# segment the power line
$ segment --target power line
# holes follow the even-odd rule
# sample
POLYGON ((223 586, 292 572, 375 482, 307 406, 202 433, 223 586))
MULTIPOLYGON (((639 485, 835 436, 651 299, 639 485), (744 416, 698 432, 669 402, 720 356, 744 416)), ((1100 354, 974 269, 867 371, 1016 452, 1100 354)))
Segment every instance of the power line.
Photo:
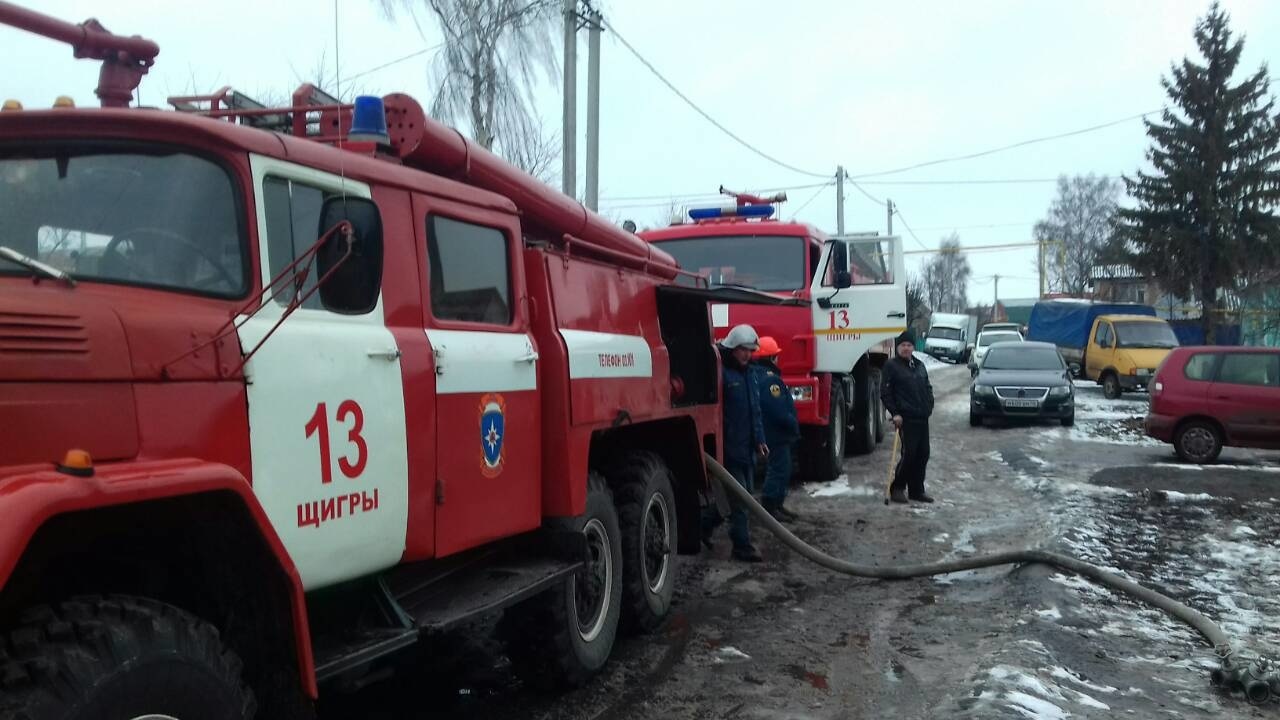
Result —
MULTIPOLYGON (((1036 247, 1039 243, 1032 242, 1030 243, 1012 243, 985 245, 961 246, 955 250, 948 250, 964 254, 975 254, 987 252, 1001 252, 1019 249, 1036 247)), ((929 254, 943 252, 942 248, 925 248, 924 250, 914 251, 905 251, 904 254, 929 254)), ((900 213, 898 218, 902 219, 900 213)))
POLYGON ((830 173, 816 173, 802 169, 784 162, 760 150, 733 132, 716 120, 676 87, 665 77, 620 34, 611 22, 602 20, 604 27, 659 80, 696 112, 722 132, 756 155, 778 166, 799 174, 817 178, 828 178, 830 173))
POLYGON ((860 185, 847 175, 847 171, 844 176, 850 183, 856 189, 863 195, 874 203, 882 207, 887 207, 889 203, 874 196, 867 191, 860 185))
MULTIPOLYGON (((687 192, 683 193, 672 193, 642 196, 617 196, 602 198, 602 200, 619 201, 664 200, 672 200, 682 198, 695 198, 722 197, 721 193, 697 192, 687 192)), ((769 190, 781 191, 811 189, 828 186, 829 182, 784 186, 769 186, 769 190)), ((756 193, 767 192, 764 190, 750 191, 756 193)))
MULTIPOLYGON (((959 179, 937 180, 871 180, 863 181, 863 185, 888 186, 937 185, 1006 185, 1029 184, 1050 184, 1058 182, 1059 178, 1015 178, 1013 179, 959 179)), ((1099 179, 1118 180, 1123 176, 1105 175, 1107 176, 1094 176, 1099 179)))
MULTIPOLYGON (((884 176, 935 165, 978 158, 1026 146, 1085 134, 1108 128, 1138 119, 1145 119, 1148 115, 1162 114, 1169 106, 1162 106, 1161 108, 1129 116, 1100 124, 1058 134, 1035 138, 970 154, 943 158, 878 172, 860 174, 852 177, 858 179, 884 176)), ((1268 87, 1280 83, 1280 78, 1274 78, 1268 81, 1268 87)))
POLYGON ((1063 133, 1026 140, 1008 145, 963 155, 947 157, 888 170, 860 174, 852 177, 859 179, 884 176, 936 165, 978 158, 1026 146, 1079 135, 1096 131, 1118 125, 1158 113, 1162 112, 1163 108, 1126 117, 1100 124, 1063 133))
POLYGON ((425 48, 381 64, 377 66, 361 71, 342 79, 341 82, 345 83, 350 81, 373 73, 427 53, 439 49, 445 45, 442 43, 429 47, 425 48))
MULTIPOLYGON (((903 226, 920 247, 925 249, 926 252, 931 252, 925 244, 923 243, 912 229, 901 212, 901 208, 895 205, 895 214, 901 222, 903 226)), ((910 254, 911 251, 908 251, 903 254, 910 254)))
POLYGON ((943 226, 924 227, 920 228, 920 232, 982 229, 1009 228, 1018 227, 1032 227, 1037 223, 1031 222, 1023 223, 1006 223, 965 225, 943 226))
POLYGON ((791 214, 791 220, 795 219, 801 211, 814 201, 821 194, 823 190, 832 185, 835 181, 831 181, 818 188, 816 192, 798 208, 791 214))

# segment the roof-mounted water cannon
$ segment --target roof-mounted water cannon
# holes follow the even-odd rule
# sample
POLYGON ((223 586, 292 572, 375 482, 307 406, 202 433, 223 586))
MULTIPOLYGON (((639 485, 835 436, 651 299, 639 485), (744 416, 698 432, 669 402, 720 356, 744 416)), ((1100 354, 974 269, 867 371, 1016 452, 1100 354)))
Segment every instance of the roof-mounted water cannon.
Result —
POLYGON ((137 36, 125 37, 110 33, 94 18, 79 24, 70 23, 6 2, 0 2, 0 24, 6 24, 39 35, 64 42, 72 46, 74 58, 101 60, 99 83, 95 91, 103 107, 128 107, 142 78, 153 64, 160 47, 154 42, 137 36))
POLYGON ((722 185, 719 188, 719 193, 733 197, 739 206, 748 205, 764 205, 781 203, 787 201, 787 196, 785 192, 779 192, 769 196, 759 196, 747 193, 731 191, 722 185))

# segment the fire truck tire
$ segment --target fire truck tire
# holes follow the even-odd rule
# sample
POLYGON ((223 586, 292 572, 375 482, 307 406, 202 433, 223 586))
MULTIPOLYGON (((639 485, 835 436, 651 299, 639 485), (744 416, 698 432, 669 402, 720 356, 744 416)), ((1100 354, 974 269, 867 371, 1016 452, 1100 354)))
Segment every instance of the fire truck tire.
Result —
POLYGON ((875 417, 875 442, 878 444, 883 441, 886 435, 886 414, 879 392, 881 381, 881 375, 879 370, 872 372, 871 379, 871 383, 875 417))
POLYGON ((806 474, 809 480, 815 482, 827 482, 835 479, 841 474, 847 431, 846 419, 847 409, 842 385, 837 379, 832 382, 831 408, 828 425, 815 428, 816 432, 809 434, 804 445, 803 461, 808 470, 806 474))
POLYGON ((612 493, 601 474, 592 473, 589 479, 585 513, 581 517, 555 522, 587 535, 588 566, 562 585, 507 610, 502 619, 499 629, 514 669, 526 684, 541 690, 555 690, 582 686, 607 663, 614 643, 621 613, 623 549, 617 514, 612 493))
POLYGON ((850 423, 850 437, 849 448, 852 454, 863 455, 871 452, 875 445, 875 423, 876 403, 870 380, 870 373, 865 366, 854 372, 854 403, 852 419, 850 423))
POLYGON ((646 451, 627 455, 609 476, 617 506, 623 553, 622 574, 622 621, 624 630, 648 634, 660 626, 670 610, 675 584, 677 533, 675 514, 675 497, 668 468, 657 455, 646 451))
POLYGON ((0 642, 0 717, 30 720, 113 720, 141 718, 176 718, 180 720, 248 720, 256 714, 255 698, 243 682, 241 660, 222 644, 217 630, 207 622, 174 607, 148 599, 128 596, 81 597, 53 606, 39 606, 24 612, 19 625, 0 642))

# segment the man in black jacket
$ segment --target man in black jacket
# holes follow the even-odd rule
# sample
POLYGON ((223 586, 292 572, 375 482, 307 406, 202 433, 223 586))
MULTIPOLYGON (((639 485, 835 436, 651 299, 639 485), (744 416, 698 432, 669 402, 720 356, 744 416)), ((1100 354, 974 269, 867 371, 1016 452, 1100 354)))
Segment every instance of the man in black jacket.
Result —
POLYGON ((891 501, 904 504, 909 500, 927 503, 935 502, 925 491, 925 473, 929 455, 929 432, 928 421, 934 406, 933 390, 926 369, 914 356, 914 337, 909 329, 898 336, 896 343, 896 356, 885 364, 882 370, 881 398, 901 436, 902 453, 891 487, 891 501))

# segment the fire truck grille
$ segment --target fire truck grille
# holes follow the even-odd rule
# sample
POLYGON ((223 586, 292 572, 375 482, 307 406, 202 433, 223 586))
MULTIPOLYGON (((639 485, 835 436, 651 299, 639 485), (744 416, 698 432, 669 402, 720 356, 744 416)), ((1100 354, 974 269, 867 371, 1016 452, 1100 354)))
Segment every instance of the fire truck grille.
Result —
POLYGON ((89 342, 87 333, 80 319, 72 315, 0 312, 0 353, 85 354, 89 353, 89 342))

